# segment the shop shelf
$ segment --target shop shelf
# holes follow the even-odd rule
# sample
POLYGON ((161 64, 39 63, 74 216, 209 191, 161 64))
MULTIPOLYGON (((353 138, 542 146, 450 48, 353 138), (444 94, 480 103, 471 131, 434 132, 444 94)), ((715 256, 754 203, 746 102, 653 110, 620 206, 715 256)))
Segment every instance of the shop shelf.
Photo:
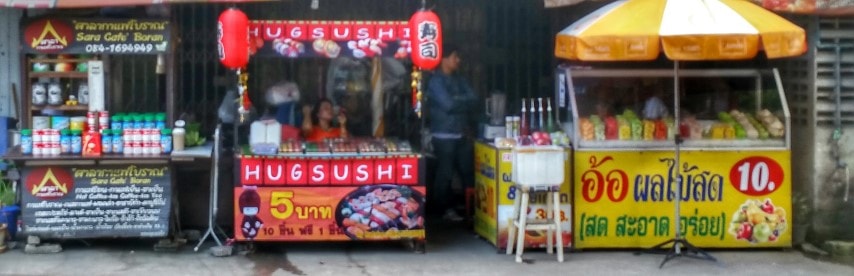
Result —
POLYGON ((32 78, 84 78, 82 79, 88 78, 88 72, 30 72, 29 76, 32 78))
POLYGON ((35 111, 48 110, 71 111, 88 111, 89 109, 88 105, 81 105, 73 106, 63 105, 61 106, 32 106, 31 110, 35 111))

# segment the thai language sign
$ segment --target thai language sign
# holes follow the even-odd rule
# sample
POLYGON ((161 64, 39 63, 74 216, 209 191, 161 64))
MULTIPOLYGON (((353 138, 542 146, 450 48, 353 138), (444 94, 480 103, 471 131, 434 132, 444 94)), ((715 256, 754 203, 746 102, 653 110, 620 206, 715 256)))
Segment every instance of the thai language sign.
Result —
POLYGON ((592 152, 576 151, 575 156, 574 193, 575 207, 574 224, 577 229, 575 243, 578 248, 623 248, 650 247, 675 236, 674 200, 677 196, 681 199, 680 218, 681 234, 695 245, 702 247, 787 247, 791 245, 791 180, 789 151, 682 151, 679 164, 675 164, 673 151, 619 152, 592 152), (677 192, 678 179, 681 179, 681 194, 677 192))
POLYGON ((170 172, 166 166, 148 165, 71 167, 63 166, 28 167, 23 168, 22 215, 24 233, 52 238, 148 237, 166 237, 169 227, 171 192, 171 183, 170 172))
POLYGON ((424 223, 425 187, 404 186, 387 184, 356 187, 266 187, 246 186, 235 188, 235 235, 237 240, 246 241, 289 241, 366 240, 425 239, 424 223))
MULTIPOLYGON (((498 149, 487 144, 479 142, 475 144, 475 191, 477 199, 475 209, 475 232, 500 248, 506 247, 508 238, 508 231, 513 212, 513 205, 516 198, 516 193, 512 177, 513 164, 512 159, 512 151, 508 149, 498 149)), ((570 198, 570 162, 567 158, 566 167, 567 176, 561 188, 560 199, 560 221, 562 221, 562 236, 565 247, 569 247, 572 242, 571 211, 570 198)), ((546 215, 546 199, 545 194, 532 194, 530 201, 530 208, 526 210, 529 219, 544 219, 546 215)), ((526 248, 546 247, 546 231, 526 231, 526 248)))
POLYGON ((409 44, 410 30, 407 21, 345 21, 271 20, 258 20, 250 22, 250 36, 261 54, 280 56, 290 58, 315 57, 329 58, 344 57, 367 58, 380 56, 384 57, 407 58, 411 50, 409 44))
POLYGON ((25 23, 22 45, 25 52, 36 54, 157 54, 167 52, 169 48, 170 28, 169 20, 163 19, 78 19, 42 18, 25 23))

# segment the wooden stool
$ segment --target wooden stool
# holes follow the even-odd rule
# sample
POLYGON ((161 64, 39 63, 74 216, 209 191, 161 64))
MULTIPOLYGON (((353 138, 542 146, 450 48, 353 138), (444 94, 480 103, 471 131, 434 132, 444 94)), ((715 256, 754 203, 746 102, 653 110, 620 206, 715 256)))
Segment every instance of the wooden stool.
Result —
POLYGON ((515 238, 516 254, 515 260, 518 264, 522 262, 522 256, 525 246, 525 232, 528 230, 547 230, 547 253, 552 254, 556 249, 558 262, 563 262, 563 245, 561 224, 560 217, 560 186, 555 187, 535 188, 522 185, 514 185, 515 189, 514 211, 512 217, 513 221, 509 226, 506 253, 509 256, 513 251, 515 238), (529 206, 530 194, 541 192, 546 193, 546 219, 528 221, 527 210, 529 206), (554 241, 556 235, 556 245, 554 241))

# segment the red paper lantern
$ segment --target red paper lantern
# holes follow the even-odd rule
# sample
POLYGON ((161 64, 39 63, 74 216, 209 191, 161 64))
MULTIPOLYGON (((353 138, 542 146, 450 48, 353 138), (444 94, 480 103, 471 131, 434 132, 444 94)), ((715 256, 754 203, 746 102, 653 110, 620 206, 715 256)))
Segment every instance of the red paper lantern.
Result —
POLYGON ((422 69, 431 70, 435 68, 440 63, 442 56, 442 29, 439 17, 431 11, 422 9, 413 14, 409 21, 409 25, 411 32, 410 38, 411 50, 411 57, 414 64, 422 69))
POLYGON ((244 67, 248 62, 250 51, 249 26, 249 21, 246 15, 241 11, 235 8, 230 8, 222 12, 218 20, 218 49, 219 59, 222 64, 229 69, 236 70, 244 67))

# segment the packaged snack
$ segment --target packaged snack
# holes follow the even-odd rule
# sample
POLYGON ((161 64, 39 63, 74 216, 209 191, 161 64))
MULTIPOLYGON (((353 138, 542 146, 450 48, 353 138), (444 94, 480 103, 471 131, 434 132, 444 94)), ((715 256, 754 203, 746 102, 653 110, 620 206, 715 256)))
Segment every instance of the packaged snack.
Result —
POLYGON ((618 132, 619 132, 617 120, 612 116, 610 116, 605 118, 605 136, 607 140, 617 140, 618 138, 618 132))
POLYGON ((631 125, 627 119, 626 120, 625 116, 619 115, 618 117, 617 115, 618 131, 618 139, 621 140, 631 140, 632 136, 632 130, 631 125))
POLYGON ((650 141, 654 139, 655 128, 655 124, 654 121, 648 120, 643 120, 643 139, 647 141, 650 141))
POLYGON ((581 132, 581 136, 582 140, 590 141, 595 139, 594 131, 595 133, 593 124, 590 120, 586 118, 583 118, 579 120, 579 128, 581 132))
POLYGON ((668 131, 667 124, 662 120, 658 120, 656 121, 655 122, 655 126, 654 139, 657 140, 666 140, 668 136, 667 137, 668 131))
POLYGON ((759 139, 767 139, 769 138, 769 134, 765 127, 751 115, 750 114, 746 114, 746 116, 748 120, 751 124, 756 129, 758 136, 759 139))
POLYGON ((769 133, 771 137, 775 138, 779 138, 784 136, 785 132, 784 126, 779 118, 778 118, 767 109, 764 109, 757 113, 757 118, 765 127, 769 133))
POLYGON ((725 139, 726 137, 727 128, 731 126, 730 125, 725 123, 715 123, 717 124, 712 125, 710 132, 710 138, 713 139, 725 139))
POLYGON ((732 124, 726 123, 728 124, 724 124, 724 128, 723 137, 724 139, 731 140, 735 138, 736 136, 736 132, 735 128, 732 124))
POLYGON ((640 120, 636 118, 632 118, 631 120, 630 118, 631 132, 631 139, 634 140, 638 141, 643 139, 643 124, 640 120))
POLYGON ((594 129, 594 140, 601 141, 601 140, 605 140, 605 127, 604 123, 600 117, 596 115, 592 115, 589 120, 593 123, 594 129))

